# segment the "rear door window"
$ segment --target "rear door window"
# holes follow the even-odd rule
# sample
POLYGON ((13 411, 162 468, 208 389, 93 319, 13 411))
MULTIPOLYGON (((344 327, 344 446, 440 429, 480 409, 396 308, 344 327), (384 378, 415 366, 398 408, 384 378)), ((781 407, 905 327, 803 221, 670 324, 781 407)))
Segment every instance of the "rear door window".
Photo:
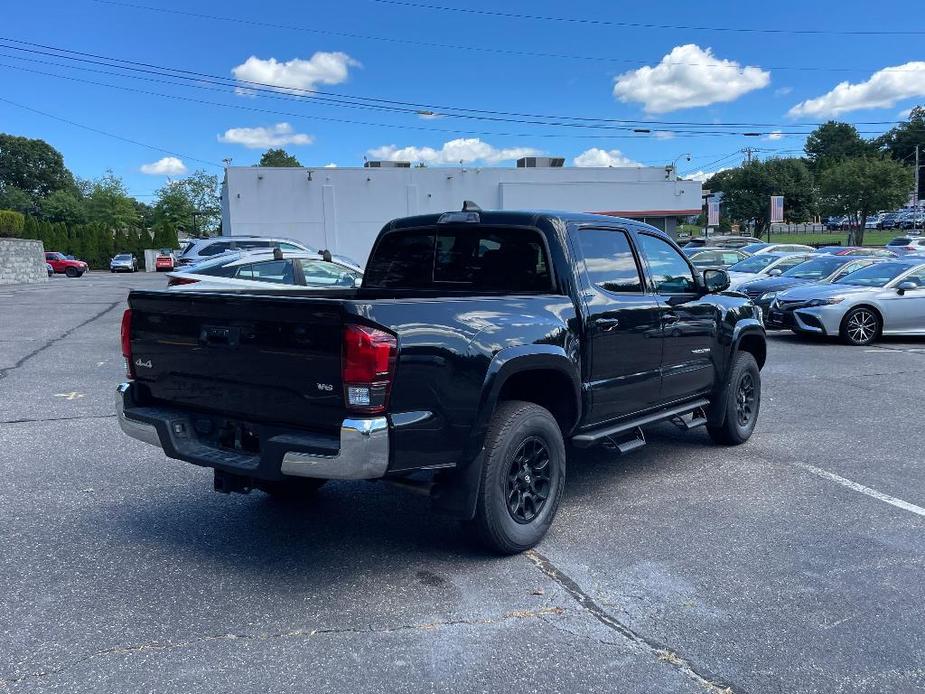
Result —
POLYGON ((240 266, 235 276, 238 279, 245 279, 280 284, 294 284, 292 260, 279 260, 256 263, 240 266))
POLYGON ((201 249, 198 254, 200 256, 210 256, 219 254, 230 250, 232 246, 232 242, 215 242, 217 243, 210 244, 201 249))
POLYGON ((641 293, 643 289, 638 266, 626 233, 619 230, 585 229, 577 233, 589 281, 597 286, 610 292, 623 293, 629 292, 641 293))

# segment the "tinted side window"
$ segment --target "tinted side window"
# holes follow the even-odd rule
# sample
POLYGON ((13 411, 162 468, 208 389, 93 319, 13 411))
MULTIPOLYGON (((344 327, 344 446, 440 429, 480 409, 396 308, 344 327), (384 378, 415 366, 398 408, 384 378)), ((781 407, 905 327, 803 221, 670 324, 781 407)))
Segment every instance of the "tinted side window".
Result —
POLYGON ((198 254, 200 256, 211 256, 229 251, 232 245, 230 242, 218 242, 216 243, 210 244, 201 249, 198 254))
POLYGON ((664 294, 691 293, 697 290, 691 269, 681 254, 672 247, 668 242, 648 234, 639 234, 638 238, 647 261, 657 293, 664 294))
POLYGON ((243 241, 237 241, 233 242, 235 248, 244 250, 258 248, 271 248, 271 242, 264 240, 245 240, 243 241))
POLYGON ((642 284, 636 262, 626 233, 618 230, 587 229, 579 232, 578 237, 589 280, 597 286, 612 292, 642 292, 642 284))
POLYGON ((316 285, 329 286, 341 286, 354 287, 354 281, 360 274, 347 268, 335 264, 317 260, 302 259, 298 261, 301 265, 306 284, 310 286, 316 285))
POLYGON ((282 260, 278 261, 271 261, 251 264, 240 267, 236 275, 237 279, 248 279, 267 282, 283 284, 293 284, 293 269, 291 260, 282 260))
POLYGON ((363 282, 364 287, 415 289, 424 288, 475 291, 542 291, 551 289, 551 276, 544 246, 538 233, 523 229, 496 229, 480 227, 450 228, 436 228, 392 232, 383 237, 371 256, 363 282))
POLYGON ((727 265, 731 265, 737 263, 743 257, 735 253, 728 253, 724 252, 722 255, 722 260, 723 264, 727 265))

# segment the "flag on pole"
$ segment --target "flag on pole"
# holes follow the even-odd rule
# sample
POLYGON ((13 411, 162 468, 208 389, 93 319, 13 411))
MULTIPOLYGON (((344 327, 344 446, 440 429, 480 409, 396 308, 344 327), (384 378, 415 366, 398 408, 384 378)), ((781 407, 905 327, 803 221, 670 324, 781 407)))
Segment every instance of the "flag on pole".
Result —
POLYGON ((784 220, 784 200, 783 196, 771 196, 770 201, 771 206, 770 209, 770 223, 783 222, 784 220))
POLYGON ((708 222, 707 226, 711 227, 715 227, 719 225, 720 208, 720 204, 718 200, 708 200, 708 222))

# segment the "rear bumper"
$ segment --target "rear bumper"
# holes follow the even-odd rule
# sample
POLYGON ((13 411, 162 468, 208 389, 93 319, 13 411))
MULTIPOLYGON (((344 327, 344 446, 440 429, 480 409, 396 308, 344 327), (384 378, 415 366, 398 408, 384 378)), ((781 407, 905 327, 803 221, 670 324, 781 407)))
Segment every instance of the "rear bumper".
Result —
POLYGON ((343 419, 338 438, 292 431, 276 431, 261 442, 261 451, 256 453, 221 448, 198 433, 195 415, 181 409, 141 406, 135 402, 132 382, 120 384, 116 391, 116 411, 120 427, 126 435, 163 449, 167 456, 196 464, 258 479, 277 480, 290 476, 329 479, 379 479, 387 473, 390 457, 390 437, 387 417, 343 419))

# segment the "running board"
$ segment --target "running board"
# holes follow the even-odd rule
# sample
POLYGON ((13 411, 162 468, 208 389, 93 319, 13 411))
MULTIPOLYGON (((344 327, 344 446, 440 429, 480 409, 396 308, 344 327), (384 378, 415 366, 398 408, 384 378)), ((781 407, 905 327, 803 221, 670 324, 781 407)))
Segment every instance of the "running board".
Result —
MULTIPOLYGON (((630 420, 573 436, 570 441, 576 448, 586 448, 606 440, 631 432, 638 428, 689 414, 695 415, 690 422, 685 422, 686 428, 692 428, 706 424, 706 420, 698 410, 708 407, 710 403, 708 399, 702 398, 630 420)), ((630 451, 640 447, 646 442, 636 443, 636 439, 626 443, 631 445, 630 451)))

